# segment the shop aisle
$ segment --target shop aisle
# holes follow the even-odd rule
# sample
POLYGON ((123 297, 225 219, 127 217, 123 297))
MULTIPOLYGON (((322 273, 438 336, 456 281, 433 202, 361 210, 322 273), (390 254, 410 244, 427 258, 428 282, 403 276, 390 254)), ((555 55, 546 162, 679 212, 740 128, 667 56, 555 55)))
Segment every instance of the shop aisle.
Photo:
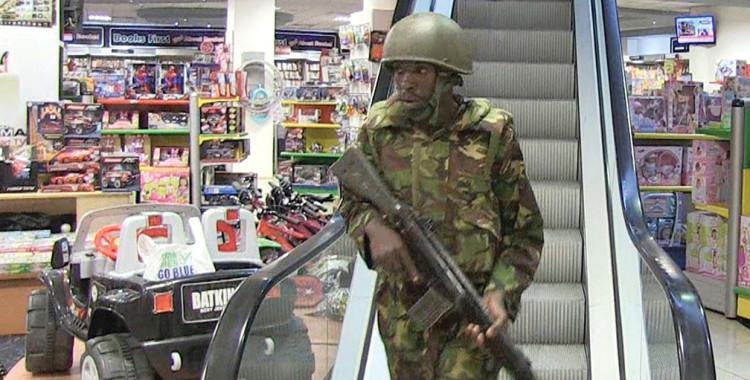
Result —
POLYGON ((717 375, 717 380, 750 380, 750 338, 750 330, 734 320, 727 319, 721 314, 709 311, 706 311, 713 345, 715 362, 717 375))

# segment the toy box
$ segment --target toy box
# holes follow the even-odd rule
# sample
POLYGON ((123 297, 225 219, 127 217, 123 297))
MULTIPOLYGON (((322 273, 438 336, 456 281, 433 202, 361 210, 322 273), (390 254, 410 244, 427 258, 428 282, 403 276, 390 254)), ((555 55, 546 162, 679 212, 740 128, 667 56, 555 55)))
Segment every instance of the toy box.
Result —
POLYGON ((632 128, 634 132, 661 133, 666 133, 665 107, 664 98, 660 97, 631 96, 629 99, 630 105, 630 111, 632 128))
POLYGON ((319 101, 321 98, 321 91, 320 87, 306 86, 308 87, 301 87, 297 89, 297 99, 307 101, 319 101))
POLYGON ((722 111, 721 128, 727 129, 731 129, 731 106, 734 99, 745 98, 750 97, 750 78, 742 77, 730 77, 726 78, 722 87, 722 111))
POLYGON ((184 112, 148 112, 148 129, 188 129, 189 127, 188 123, 189 117, 188 113, 184 112))
POLYGON ((297 116, 296 118, 298 123, 320 123, 321 117, 320 110, 315 108, 297 108, 297 116))
POLYGON ((201 108, 201 133, 206 134, 221 134, 228 133, 227 112, 227 108, 220 106, 205 106, 201 108))
POLYGON ((123 143, 122 151, 126 153, 135 153, 139 155, 139 161, 141 165, 151 165, 151 140, 149 136, 124 136, 123 143))
POLYGON ((317 186, 324 185, 330 185, 335 183, 335 180, 328 170, 328 166, 324 165, 316 165, 297 164, 293 165, 292 180, 293 184, 306 185, 313 185, 317 186))
POLYGON ((33 148, 28 145, 14 146, 6 145, 0 147, 0 192, 29 192, 37 190, 38 176, 38 163, 32 160, 33 156, 33 148))
POLYGON ((738 277, 737 286, 745 288, 750 288, 750 251, 750 244, 748 243, 750 240, 750 217, 742 215, 740 223, 740 242, 738 252, 738 277))
POLYGON ((747 66, 746 61, 742 60, 719 60, 715 77, 717 81, 723 81, 729 77, 746 77, 747 66))
POLYGON ((103 135, 100 141, 101 151, 103 153, 121 153, 123 148, 122 147, 122 136, 118 135, 103 135))
POLYGON ((664 92, 666 109, 667 133, 692 133, 697 129, 699 117, 699 107, 703 90, 703 85, 699 82, 665 82, 664 92))
POLYGON ((219 140, 210 140, 202 143, 200 147, 200 159, 204 161, 213 161, 217 162, 226 161, 230 161, 235 162, 244 159, 249 153, 249 140, 227 140, 223 141, 219 140))
POLYGON ((121 192, 140 191, 140 185, 139 158, 137 154, 108 154, 102 155, 101 164, 101 189, 105 192, 121 192))
POLYGON ((42 192, 83 192, 96 190, 98 183, 99 166, 98 163, 95 165, 88 166, 81 170, 59 171, 52 172, 42 186, 42 192))
POLYGON ((700 273, 710 277, 721 279, 726 278, 727 246, 727 237, 728 227, 726 221, 721 217, 714 214, 708 213, 701 215, 699 220, 700 226, 700 273))
POLYGON ((94 87, 94 96, 99 99, 112 98, 124 98, 126 94, 126 79, 124 75, 106 74, 92 74, 92 76, 94 87))
POLYGON ((141 63, 133 63, 131 71, 133 73, 130 86, 128 90, 128 94, 130 98, 143 99, 152 99, 156 97, 157 76, 156 73, 157 69, 155 64, 141 63))
POLYGON ((305 151, 305 128, 291 128, 286 130, 284 151, 289 152, 297 152, 301 153, 305 151))
POLYGON ((107 129, 130 130, 139 128, 139 111, 126 110, 110 111, 108 110, 103 112, 103 128, 107 129))
POLYGON ((60 152, 54 156, 47 166, 47 172, 54 172, 81 171, 93 168, 98 168, 100 153, 99 148, 89 147, 66 147, 60 152))
POLYGON ((675 247, 685 247, 686 243, 687 229, 687 217, 686 202, 687 196, 683 193, 679 192, 675 194, 676 205, 675 210, 674 227, 671 239, 668 246, 675 247))
POLYGON ((152 162, 152 166, 171 167, 189 167, 189 147, 156 147, 153 149, 152 162))
POLYGON ((682 147, 677 147, 639 146, 634 148, 638 174, 638 181, 640 185, 649 185, 674 186, 680 184, 682 173, 682 147))
POLYGON ((729 145, 727 142, 695 140, 692 147, 692 199, 695 204, 704 204, 719 203, 728 200, 728 188, 727 171, 729 164, 729 145))
POLYGON ((145 167, 141 169, 141 202, 146 203, 174 203, 185 204, 189 203, 190 194, 189 181, 190 174, 188 168, 171 168, 145 167))
POLYGON ((708 128, 710 129, 719 128, 721 122, 722 112, 722 97, 719 95, 710 95, 706 94, 702 96, 703 100, 702 115, 699 128, 708 128))
POLYGON ((161 81, 160 92, 165 99, 179 99, 185 97, 185 65, 181 64, 161 64, 161 81))
POLYGON ((654 218, 660 218, 675 217, 676 213, 676 199, 674 193, 642 193, 641 196, 644 216, 654 218))
POLYGON ((691 212, 687 214, 687 224, 686 247, 686 269, 695 273, 700 273, 700 267, 701 227, 700 220, 703 215, 710 215, 709 213, 696 211, 697 212, 691 212))
POLYGON ((64 136, 67 138, 71 137, 76 138, 99 138, 101 135, 102 121, 104 109, 102 105, 98 104, 64 104, 64 123, 65 129, 64 136))
POLYGON ((63 108, 61 103, 57 102, 31 102, 27 103, 28 113, 29 132, 34 131, 41 136, 53 135, 58 136, 62 135, 64 131, 63 120, 63 108))
POLYGON ((684 148, 683 151, 682 172, 681 183, 684 186, 691 186, 692 184, 693 157, 692 148, 684 148))

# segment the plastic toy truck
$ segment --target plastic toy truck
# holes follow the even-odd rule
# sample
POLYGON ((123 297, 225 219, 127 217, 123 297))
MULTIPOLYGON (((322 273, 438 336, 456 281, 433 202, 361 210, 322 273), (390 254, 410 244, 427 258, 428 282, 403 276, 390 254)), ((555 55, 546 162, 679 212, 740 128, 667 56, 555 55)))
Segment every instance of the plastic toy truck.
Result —
MULTIPOLYGON (((249 246, 240 253, 224 246, 220 251, 216 238, 205 239, 203 228, 213 234, 212 227, 234 218, 242 219, 238 225, 254 229, 254 221, 243 219, 244 213, 227 211, 224 216, 214 213, 209 221, 201 222, 199 210, 193 206, 148 204, 117 207, 91 212, 84 216, 78 227, 74 245, 70 246, 65 239, 56 242, 52 257, 52 269, 40 273, 40 279, 47 289, 31 293, 27 314, 26 369, 35 374, 67 371, 72 366, 73 338, 86 342, 81 361, 81 378, 86 379, 194 379, 199 377, 214 328, 225 306, 241 282, 258 271, 262 265, 256 247, 249 246), (158 244, 206 244, 212 257, 215 272, 180 277, 175 273, 160 281, 144 280, 145 265, 139 260, 138 235, 149 235, 158 244), (110 225, 96 231, 93 249, 87 239, 95 222, 100 226, 102 221, 122 220, 121 224, 110 225)), ((282 282, 269 293, 254 322, 246 354, 258 358, 248 361, 243 370, 252 373, 254 379, 275 379, 279 378, 310 379, 314 370, 314 360, 306 326, 293 313, 297 290, 293 280, 282 282)))

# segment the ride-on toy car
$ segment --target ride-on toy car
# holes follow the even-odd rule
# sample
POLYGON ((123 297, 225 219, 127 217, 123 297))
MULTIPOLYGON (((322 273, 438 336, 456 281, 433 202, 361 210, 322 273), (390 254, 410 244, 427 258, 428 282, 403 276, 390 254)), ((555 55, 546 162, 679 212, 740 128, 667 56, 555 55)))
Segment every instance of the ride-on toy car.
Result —
MULTIPOLYGON (((199 377, 215 326, 226 304, 242 281, 257 272, 262 265, 255 242, 254 222, 249 211, 236 209, 216 210, 201 222, 200 210, 191 206, 150 204, 121 206, 87 213, 80 221, 72 247, 65 238, 55 243, 52 258, 52 269, 40 273, 40 279, 47 289, 31 293, 27 314, 26 369, 34 374, 66 371, 72 366, 73 338, 83 340, 86 344, 81 360, 81 379, 194 379, 199 377), (146 266, 141 260, 137 240, 144 233, 158 243, 207 245, 213 262, 215 272, 179 277, 175 272, 159 281, 148 281, 143 277, 146 266), (240 226, 244 244, 221 245, 215 237, 223 232, 216 229, 226 223, 240 226), (117 219, 123 223, 100 228, 94 238, 94 249, 87 240, 94 226, 117 219)), ((293 281, 284 281, 271 291, 261 307, 253 325, 246 355, 252 355, 245 370, 252 373, 254 379, 310 379, 314 370, 314 360, 306 326, 293 313, 297 290, 293 281)))

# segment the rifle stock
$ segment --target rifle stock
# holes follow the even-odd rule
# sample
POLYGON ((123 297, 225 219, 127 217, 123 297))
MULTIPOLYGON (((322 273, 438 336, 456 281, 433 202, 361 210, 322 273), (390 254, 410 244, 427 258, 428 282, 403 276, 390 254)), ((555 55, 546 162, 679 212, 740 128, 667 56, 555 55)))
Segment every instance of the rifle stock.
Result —
MULTIPOLYGON (((393 196, 375 168, 358 148, 352 147, 330 168, 343 187, 361 199, 370 203, 394 225, 403 238, 410 255, 430 287, 430 291, 410 310, 409 315, 429 327, 442 317, 450 309, 464 316, 468 320, 481 326, 485 330, 492 324, 493 320, 477 291, 440 241, 429 229, 425 228, 409 206, 393 196)), ((502 334, 498 334, 492 339, 486 339, 486 346, 501 359, 506 367, 516 380, 534 380, 528 359, 520 352, 510 340, 502 334)))

